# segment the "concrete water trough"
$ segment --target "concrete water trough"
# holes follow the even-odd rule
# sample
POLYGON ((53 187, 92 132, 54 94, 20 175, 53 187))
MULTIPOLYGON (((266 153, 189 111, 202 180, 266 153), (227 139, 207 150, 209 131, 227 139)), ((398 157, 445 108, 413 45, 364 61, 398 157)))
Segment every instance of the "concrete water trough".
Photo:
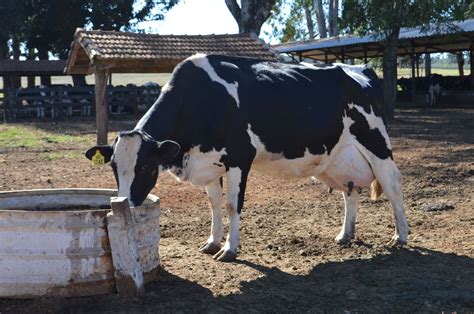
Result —
POLYGON ((115 198, 116 191, 105 189, 49 189, 0 192, 0 297, 23 298, 46 296, 82 296, 109 293, 117 291, 124 294, 142 294, 144 284, 156 278, 160 262, 158 249, 160 236, 159 221, 159 198, 150 194, 142 206, 129 208, 126 198, 115 198))

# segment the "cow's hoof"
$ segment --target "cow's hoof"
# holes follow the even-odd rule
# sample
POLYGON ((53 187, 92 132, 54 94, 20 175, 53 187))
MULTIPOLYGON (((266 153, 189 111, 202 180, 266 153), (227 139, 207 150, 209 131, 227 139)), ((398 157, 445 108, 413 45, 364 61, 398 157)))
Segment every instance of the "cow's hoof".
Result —
POLYGON ((391 246, 398 247, 407 245, 407 241, 402 239, 401 239, 399 235, 394 235, 390 241, 389 244, 391 246))
POLYGON ((345 245, 349 244, 354 237, 349 235, 340 234, 335 238, 335 242, 340 245, 345 245))
POLYGON ((230 250, 226 251, 223 249, 222 249, 212 257, 215 259, 221 262, 232 262, 236 260, 237 255, 235 252, 231 251, 230 250))
POLYGON ((200 247, 199 250, 201 252, 207 254, 213 255, 219 252, 221 248, 221 246, 213 243, 206 243, 200 247))

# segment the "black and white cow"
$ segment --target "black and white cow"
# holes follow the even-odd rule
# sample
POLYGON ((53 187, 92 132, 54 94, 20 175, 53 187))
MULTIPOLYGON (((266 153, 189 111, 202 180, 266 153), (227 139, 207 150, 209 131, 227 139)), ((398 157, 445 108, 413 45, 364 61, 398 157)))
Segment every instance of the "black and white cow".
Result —
POLYGON ((341 232, 336 237, 336 242, 345 243, 354 237, 359 187, 371 186, 377 197, 384 190, 393 207, 396 221, 396 231, 392 241, 406 244, 408 227, 404 211, 399 172, 393 160, 390 141, 378 108, 380 98, 380 84, 373 70, 358 66, 336 65, 323 68, 307 65, 276 63, 240 58, 199 54, 189 58, 176 67, 170 80, 156 102, 131 131, 120 133, 113 145, 92 148, 85 154, 89 159, 99 149, 111 163, 118 186, 118 195, 127 197, 132 205, 140 205, 156 183, 159 171, 168 170, 180 180, 206 187, 212 210, 211 235, 200 251, 211 254, 219 261, 231 261, 235 259, 239 241, 239 222, 248 175, 251 168, 272 175, 286 178, 314 176, 330 187, 342 191, 345 202, 345 217, 341 232), (221 248, 223 236, 222 215, 223 197, 222 176, 227 179, 227 194, 226 207, 231 222, 225 245, 221 248))

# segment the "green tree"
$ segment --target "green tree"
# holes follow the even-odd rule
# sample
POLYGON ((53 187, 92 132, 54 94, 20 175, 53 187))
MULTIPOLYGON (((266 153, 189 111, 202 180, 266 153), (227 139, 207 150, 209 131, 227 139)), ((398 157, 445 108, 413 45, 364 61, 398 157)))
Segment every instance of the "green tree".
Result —
MULTIPOLYGON (((6 59, 12 56, 18 60, 20 56, 20 44, 25 43, 25 56, 29 59, 48 59, 50 53, 62 59, 66 58, 76 28, 81 27, 109 30, 131 30, 139 22, 152 19, 156 20, 163 19, 163 13, 176 4, 180 0, 70 0, 66 1, 48 0, 0 0, 0 13, 3 23, 0 29, 0 59, 6 59)), ((50 78, 46 76, 41 78, 41 84, 50 85, 50 78)), ((4 77, 4 86, 8 87, 11 81, 4 77)))
POLYGON ((317 37, 322 38, 339 35, 339 25, 338 21, 339 17, 339 0, 277 0, 272 12, 269 22, 272 29, 271 36, 282 42, 313 39, 317 37))
MULTIPOLYGON (((0 16, 2 16, 2 26, 0 29, 0 61, 7 59, 11 56, 18 60, 20 56, 20 45, 24 32, 24 20, 25 14, 23 10, 23 7, 18 5, 18 1, 12 0, 2 0, 0 3, 0 16)), ((17 87, 20 83, 18 78, 3 76, 3 88, 17 87)))
POLYGON ((177 4, 179 0, 168 0, 164 1, 152 0, 139 1, 135 0, 117 0, 113 1, 107 0, 83 0, 84 6, 89 13, 86 19, 86 25, 87 25, 95 29, 110 30, 129 30, 137 23, 148 19, 160 20, 164 18, 163 12, 167 11, 176 4, 177 4), (136 4, 139 2, 144 2, 141 7, 136 10, 136 4))
POLYGON ((400 28, 405 27, 413 27, 420 26, 422 31, 426 31, 439 28, 445 23, 458 19, 462 19, 466 8, 466 0, 395 0, 391 1, 381 0, 345 0, 343 9, 342 24, 348 31, 362 35, 373 33, 379 35, 383 40, 384 51, 383 66, 383 84, 385 117, 388 119, 393 119, 396 100, 397 58, 397 50, 400 28))

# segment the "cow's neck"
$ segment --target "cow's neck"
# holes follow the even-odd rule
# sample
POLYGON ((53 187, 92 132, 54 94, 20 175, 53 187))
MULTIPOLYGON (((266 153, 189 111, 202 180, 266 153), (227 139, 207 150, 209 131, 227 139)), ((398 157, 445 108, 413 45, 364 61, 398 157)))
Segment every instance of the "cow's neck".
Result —
POLYGON ((178 104, 169 100, 173 99, 172 98, 169 91, 165 91, 159 98, 158 100, 140 120, 134 128, 143 130, 147 133, 154 139, 157 141, 169 140, 173 140, 177 141, 176 135, 176 131, 178 127, 179 118, 178 115, 178 104))
POLYGON ((179 113, 179 98, 173 97, 172 92, 166 90, 159 98, 158 100, 140 120, 134 128, 142 130, 149 134, 153 139, 157 141, 172 140, 181 145, 181 152, 168 164, 162 165, 165 169, 175 167, 179 168, 182 167, 182 158, 184 153, 189 150, 189 146, 183 141, 183 137, 179 134, 178 130, 182 129, 179 122, 181 121, 179 113))

